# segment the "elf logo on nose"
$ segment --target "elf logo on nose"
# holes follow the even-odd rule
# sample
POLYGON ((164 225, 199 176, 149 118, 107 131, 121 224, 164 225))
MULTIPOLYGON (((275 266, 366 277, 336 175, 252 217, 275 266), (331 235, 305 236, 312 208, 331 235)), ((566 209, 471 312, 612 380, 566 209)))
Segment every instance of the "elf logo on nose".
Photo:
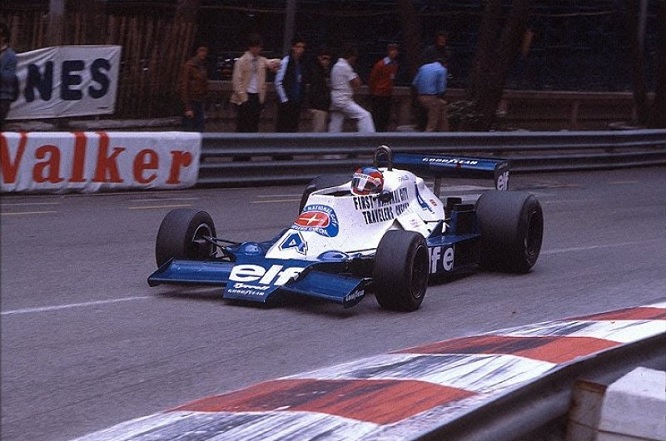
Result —
POLYGON ((253 282, 262 285, 276 285, 281 286, 293 279, 297 279, 298 275, 306 268, 300 267, 288 267, 283 269, 283 265, 272 265, 268 270, 261 266, 252 264, 240 264, 233 267, 230 275, 229 280, 235 282, 249 283, 253 282))

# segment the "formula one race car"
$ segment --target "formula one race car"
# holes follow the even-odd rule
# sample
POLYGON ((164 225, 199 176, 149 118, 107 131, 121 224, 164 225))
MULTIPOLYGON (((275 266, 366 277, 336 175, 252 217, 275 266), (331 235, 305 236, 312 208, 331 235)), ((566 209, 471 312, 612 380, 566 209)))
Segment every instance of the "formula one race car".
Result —
POLYGON ((347 307, 355 305, 372 291, 382 308, 401 311, 417 310, 424 299, 430 276, 446 275, 479 267, 486 270, 527 273, 538 260, 543 234, 543 216, 541 206, 534 195, 508 190, 509 164, 504 160, 393 152, 387 146, 380 146, 375 153, 373 166, 358 168, 353 176, 327 175, 315 179, 304 191, 299 214, 292 224, 269 241, 236 243, 217 238, 213 221, 207 212, 190 209, 177 209, 168 213, 161 223, 156 242, 156 260, 159 268, 147 279, 151 287, 163 283, 215 285, 225 287, 222 298, 244 301, 266 303, 284 292, 329 300, 347 307), (461 198, 448 197, 445 204, 438 198, 442 177, 493 177, 496 190, 485 191, 474 204, 463 204, 461 198), (434 189, 430 190, 423 179, 412 172, 434 178, 434 189))

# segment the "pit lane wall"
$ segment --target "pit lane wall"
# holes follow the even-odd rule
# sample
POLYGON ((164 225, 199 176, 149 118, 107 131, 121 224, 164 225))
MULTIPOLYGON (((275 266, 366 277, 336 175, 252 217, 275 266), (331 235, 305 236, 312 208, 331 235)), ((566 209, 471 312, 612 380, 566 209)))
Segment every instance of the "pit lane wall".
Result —
POLYGON ((663 344, 666 338, 666 301, 609 312, 523 326, 433 343, 261 383, 236 391, 197 400, 167 411, 136 419, 79 438, 75 441, 201 440, 383 440, 514 440, 543 424, 566 413, 570 405, 574 380, 582 376, 599 376, 600 369, 614 380, 631 369, 634 364, 651 364, 664 370, 663 344))
POLYGON ((96 192, 106 190, 117 190, 174 189, 190 187, 196 184, 198 176, 202 141, 200 133, 164 132, 1 132, 0 137, 0 192, 49 192, 54 193, 77 192, 96 192))

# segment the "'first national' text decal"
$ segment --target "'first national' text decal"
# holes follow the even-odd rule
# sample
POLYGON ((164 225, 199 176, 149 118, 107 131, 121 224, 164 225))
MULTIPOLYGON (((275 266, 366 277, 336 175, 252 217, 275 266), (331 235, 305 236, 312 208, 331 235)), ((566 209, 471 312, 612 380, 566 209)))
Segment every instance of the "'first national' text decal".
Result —
POLYGON ((171 132, 116 132, 112 133, 100 132, 17 132, 2 132, 0 136, 0 191, 5 192, 95 192, 100 190, 185 188, 193 186, 197 181, 202 137, 197 133, 171 132))

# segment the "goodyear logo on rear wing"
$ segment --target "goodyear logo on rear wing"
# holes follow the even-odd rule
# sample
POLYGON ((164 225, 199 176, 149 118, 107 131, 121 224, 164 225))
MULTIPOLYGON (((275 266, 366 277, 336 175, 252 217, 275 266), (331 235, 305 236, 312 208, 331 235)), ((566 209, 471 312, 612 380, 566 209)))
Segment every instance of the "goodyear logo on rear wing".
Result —
POLYGON ((337 216, 333 208, 325 205, 317 204, 306 206, 294 223, 291 228, 298 231, 312 231, 320 235, 328 237, 336 237, 339 231, 339 225, 337 216))
POLYGON ((472 166, 480 164, 478 160, 465 159, 451 158, 432 158, 424 157, 421 161, 430 163, 453 164, 468 165, 472 166))

